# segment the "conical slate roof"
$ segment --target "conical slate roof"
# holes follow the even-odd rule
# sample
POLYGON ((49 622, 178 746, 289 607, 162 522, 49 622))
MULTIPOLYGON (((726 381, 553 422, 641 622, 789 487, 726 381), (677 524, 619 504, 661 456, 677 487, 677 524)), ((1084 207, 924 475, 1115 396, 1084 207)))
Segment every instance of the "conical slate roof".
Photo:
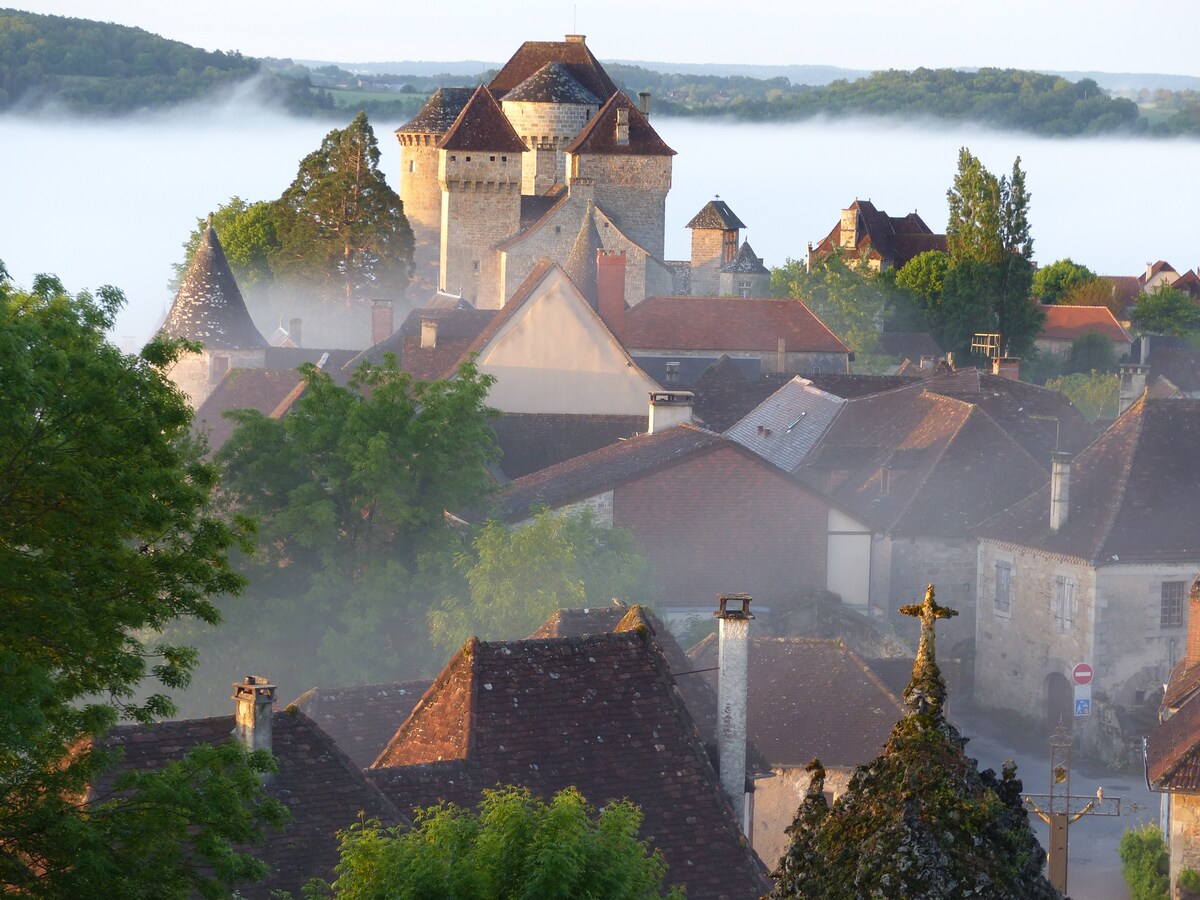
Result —
POLYGON ((268 343, 254 325, 213 227, 209 223, 203 234, 163 327, 165 334, 202 343, 208 349, 256 349, 268 347, 268 343))
POLYGON ((714 199, 706 204, 691 220, 686 227, 696 229, 733 230, 746 227, 725 202, 719 199, 714 199))
POLYGON ((743 242, 735 258, 730 262, 722 265, 721 271, 725 272, 745 274, 769 274, 769 270, 765 266, 762 261, 755 253, 747 241, 743 242))
POLYGON ((528 148, 514 130, 495 99, 485 86, 480 85, 463 108, 449 130, 438 143, 438 149, 458 151, 487 151, 505 153, 524 153, 528 148))
POLYGON ((586 105, 599 105, 601 101, 578 81, 564 64, 557 62, 548 62, 515 88, 504 95, 503 101, 539 102, 586 105))
POLYGON ((594 220, 594 205, 589 202, 578 234, 567 261, 566 273, 576 287, 594 308, 597 303, 597 282, 598 276, 596 259, 598 250, 602 248, 602 242, 594 220))
POLYGON ((473 92, 471 88, 463 87, 442 87, 435 91, 415 117, 395 130, 397 134, 413 133, 418 134, 443 134, 448 131, 470 99, 473 92))

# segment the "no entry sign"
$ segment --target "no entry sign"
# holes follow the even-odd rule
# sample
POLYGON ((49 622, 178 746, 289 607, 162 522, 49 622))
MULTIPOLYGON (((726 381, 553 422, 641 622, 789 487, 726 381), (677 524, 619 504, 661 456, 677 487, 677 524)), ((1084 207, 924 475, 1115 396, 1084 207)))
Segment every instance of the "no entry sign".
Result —
POLYGON ((1094 675, 1093 669, 1091 665, 1087 663, 1078 663, 1073 670, 1073 675, 1074 683, 1078 685, 1087 685, 1092 682, 1094 675))

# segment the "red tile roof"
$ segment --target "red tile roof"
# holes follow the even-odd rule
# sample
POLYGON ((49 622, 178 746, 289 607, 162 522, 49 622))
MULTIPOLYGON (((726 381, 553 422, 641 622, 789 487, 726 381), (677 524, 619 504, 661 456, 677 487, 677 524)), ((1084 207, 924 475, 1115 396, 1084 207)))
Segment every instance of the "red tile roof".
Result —
POLYGON ((235 368, 228 371, 205 401, 196 411, 193 423, 193 430, 206 432, 210 452, 217 452, 233 433, 237 424, 223 415, 226 411, 237 409, 253 409, 269 417, 276 418, 285 413, 303 392, 305 381, 301 373, 294 369, 235 368))
POLYGON ((367 768, 375 760, 433 682, 426 680, 385 683, 336 688, 312 688, 290 704, 302 711, 320 726, 351 759, 359 768, 367 768))
POLYGON ((601 109, 584 127, 564 152, 574 155, 589 154, 612 155, 673 156, 677 153, 667 145, 625 93, 619 91, 612 95, 601 109), (617 110, 628 110, 628 143, 618 144, 616 134, 617 110))
POLYGON ((485 86, 481 85, 463 108, 448 131, 438 142, 437 147, 442 150, 453 151, 470 151, 510 153, 524 153, 528 149, 515 131, 499 105, 485 86))
MULTIPOLYGON (((263 884, 240 886, 241 896, 267 898, 273 891, 288 890, 298 897, 304 884, 313 876, 331 879, 339 858, 337 831, 351 826, 363 812, 388 824, 399 824, 405 820, 397 808, 363 777, 363 773, 311 719, 297 709, 272 714, 273 747, 278 769, 267 791, 288 806, 293 820, 282 833, 269 832, 263 845, 246 848, 269 864, 273 873, 263 884)), ((148 726, 119 726, 109 733, 104 743, 121 749, 124 755, 110 779, 121 771, 160 767, 181 757, 197 744, 229 741, 234 728, 233 716, 220 717, 163 722, 148 726)), ((101 794, 107 787, 101 784, 96 791, 101 794)))
MULTIPOLYGON (((886 212, 876 209, 870 201, 855 200, 848 209, 856 210, 858 218, 858 240, 853 248, 843 248, 842 251, 848 259, 857 259, 863 256, 879 259, 898 269, 920 253, 932 250, 947 251, 946 235, 934 233, 915 211, 902 217, 890 217, 886 212)), ((815 257, 824 258, 842 246, 841 223, 840 218, 829 234, 813 247, 812 252, 815 257)))
POLYGON ((1046 315, 1046 319, 1039 337, 1047 340, 1070 341, 1089 334, 1099 334, 1114 342, 1130 343, 1132 338, 1119 323, 1107 307, 1056 305, 1044 305, 1040 306, 1046 315))
POLYGON ((786 352, 848 353, 849 349, 802 301, 791 299, 757 298, 674 297, 650 297, 628 309, 621 341, 634 352, 656 350, 673 351, 704 350, 723 353, 743 351, 777 352, 779 339, 784 340, 786 352))
POLYGON ((427 381, 445 377, 453 372, 469 347, 498 313, 493 310, 479 310, 464 304, 464 307, 416 309, 408 315, 398 331, 359 354, 343 367, 343 371, 352 371, 364 360, 381 365, 386 354, 391 353, 397 356, 400 367, 411 374, 415 379, 427 381), (435 348, 421 348, 422 319, 437 321, 437 339, 435 348))
POLYGON ((1146 775, 1153 789, 1193 793, 1200 792, 1200 704, 1193 699, 1151 731, 1146 740, 1146 775))
POLYGON ((1069 556, 1099 564, 1110 562, 1188 562, 1200 559, 1200 522, 1194 512, 1200 505, 1200 472, 1186 449, 1200 444, 1200 401, 1143 399, 1135 403, 1090 446, 1075 458, 1070 473, 1070 505, 1067 525, 1054 535, 1049 531, 1049 484, 981 525, 977 531, 981 537, 1069 556))
POLYGON ((573 784, 597 807, 624 796, 641 806, 644 818, 640 835, 662 851, 668 865, 667 882, 686 885, 690 897, 751 899, 762 895, 768 887, 760 861, 746 845, 662 654, 647 630, 637 629, 621 634, 491 643, 471 640, 449 664, 368 775, 406 811, 444 798, 468 806, 477 802, 479 788, 500 783, 523 784, 544 797, 573 784))
MULTIPOLYGON (((813 638, 751 637, 749 656, 747 724, 750 737, 774 766, 802 767, 815 757, 828 767, 852 767, 867 763, 879 754, 895 723, 906 712, 900 700, 858 656, 839 641, 813 638)), ((718 665, 718 640, 711 634, 688 653, 698 670, 718 665)), ((704 676, 715 688, 717 672, 705 672, 704 676)))
POLYGON ((489 85, 490 90, 499 99, 551 62, 561 63, 580 84, 603 103, 616 92, 617 88, 584 41, 580 39, 563 41, 526 41, 495 76, 489 85))

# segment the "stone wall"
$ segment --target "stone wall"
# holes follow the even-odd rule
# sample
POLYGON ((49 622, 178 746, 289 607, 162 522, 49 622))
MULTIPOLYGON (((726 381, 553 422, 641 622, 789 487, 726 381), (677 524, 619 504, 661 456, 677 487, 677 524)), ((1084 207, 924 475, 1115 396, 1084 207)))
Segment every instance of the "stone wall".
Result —
POLYGON ((438 178, 438 151, 435 146, 437 136, 424 134, 398 134, 401 150, 400 196, 405 214, 413 231, 414 239, 414 281, 425 289, 437 287, 439 270, 442 193, 438 178))
POLYGON ((183 354, 167 372, 169 378, 186 396, 193 411, 202 405, 231 368, 263 368, 265 364, 265 349, 241 350, 221 350, 183 354))
POLYGON ((530 149, 525 155, 522 193, 542 195, 556 182, 566 183, 566 160, 562 151, 578 134, 599 109, 599 105, 565 104, 540 102, 502 101, 503 111, 517 133, 530 149))
POLYGON ((958 611, 958 616, 938 623, 938 645, 949 655, 957 655, 953 648, 975 638, 976 596, 978 573, 977 541, 971 536, 959 538, 892 538, 890 593, 882 602, 891 622, 908 636, 915 638, 918 632, 916 620, 896 613, 900 605, 921 602, 928 584, 934 584, 939 602, 958 611))
MULTIPOLYGON (((752 846, 766 865, 772 869, 777 865, 787 847, 789 838, 784 829, 791 825, 808 789, 811 777, 805 768, 773 768, 774 778, 756 780, 753 803, 752 846)), ((830 803, 847 790, 853 769, 826 769, 825 794, 830 803)))
POLYGON ((500 294, 500 276, 499 255, 493 249, 496 244, 518 232, 520 224, 521 155, 480 152, 450 152, 441 150, 439 160, 439 182, 442 190, 441 261, 439 285, 443 291, 461 295, 479 308, 499 308, 505 299, 500 294))
POLYGON ((594 179, 596 204, 610 215, 621 230, 632 240, 658 259, 663 259, 665 243, 665 200, 671 186, 671 156, 646 156, 582 154, 570 158, 571 172, 569 178, 582 177, 594 179))
POLYGON ((724 241, 724 232, 717 229, 693 228, 691 239, 691 276, 690 287, 692 296, 716 296, 720 294, 720 268, 723 263, 724 241))

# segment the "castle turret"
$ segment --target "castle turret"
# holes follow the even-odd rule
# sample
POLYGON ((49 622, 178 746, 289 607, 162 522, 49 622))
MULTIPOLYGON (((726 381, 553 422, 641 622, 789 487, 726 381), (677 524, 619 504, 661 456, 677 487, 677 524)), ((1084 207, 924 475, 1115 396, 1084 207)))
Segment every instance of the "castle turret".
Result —
POLYGON ((739 245, 739 229, 746 227, 725 202, 717 198, 707 203, 686 226, 692 230, 691 293, 696 296, 717 296, 720 291, 720 275, 722 267, 733 262, 737 256, 739 245))
POLYGON ((721 266, 719 280, 719 296, 728 296, 764 298, 771 296, 770 288, 771 274, 746 240, 741 246, 733 261, 721 266))
POLYGON ((265 354, 268 343, 253 323, 212 224, 210 217, 162 329, 167 335, 200 343, 204 348, 198 353, 189 353, 177 361, 170 371, 171 380, 186 394, 193 408, 199 407, 230 368, 261 368, 265 366, 265 354))
POLYGON ((503 112, 530 150, 524 155, 522 193, 533 195, 545 194, 556 184, 564 184, 566 180, 564 149, 600 109, 601 101, 577 80, 566 65, 556 61, 547 63, 505 95, 502 101, 503 112))
POLYGON ((438 178, 438 141, 452 126, 473 93, 470 88, 440 88, 430 98, 418 115, 395 131, 401 147, 400 198, 414 236, 414 281, 423 292, 431 292, 438 285, 442 204, 441 189, 438 178))
POLYGON ((616 92, 604 105, 566 150, 568 157, 568 181, 578 177, 595 179, 595 204, 609 215, 626 236, 658 259, 663 259, 665 240, 665 200, 671 186, 672 157, 676 154, 661 138, 629 98, 622 92, 616 92))
POLYGON ((522 156, 528 150, 487 88, 480 85, 438 144, 438 180, 442 192, 439 289, 462 296, 479 308, 499 308, 505 300, 500 282, 499 256, 493 247, 520 230, 522 156))

